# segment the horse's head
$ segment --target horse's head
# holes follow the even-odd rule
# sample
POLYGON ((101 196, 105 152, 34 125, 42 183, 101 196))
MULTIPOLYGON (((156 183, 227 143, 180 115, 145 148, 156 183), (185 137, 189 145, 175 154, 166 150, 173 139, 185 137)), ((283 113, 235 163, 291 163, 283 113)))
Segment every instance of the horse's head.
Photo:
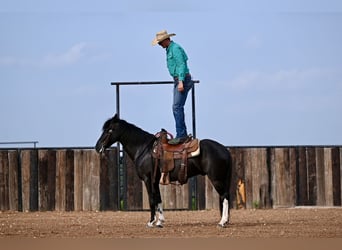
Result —
POLYGON ((98 153, 103 153, 105 149, 109 148, 113 143, 117 142, 119 138, 123 131, 122 124, 121 126, 121 121, 118 117, 116 113, 112 118, 106 121, 103 126, 103 130, 101 135, 96 144, 95 148, 98 153))

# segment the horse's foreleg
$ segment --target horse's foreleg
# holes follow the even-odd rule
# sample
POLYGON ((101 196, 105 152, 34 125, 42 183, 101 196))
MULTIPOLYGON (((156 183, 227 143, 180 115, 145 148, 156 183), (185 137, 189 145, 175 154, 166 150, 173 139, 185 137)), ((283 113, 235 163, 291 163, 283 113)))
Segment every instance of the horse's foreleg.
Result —
POLYGON ((218 225, 222 227, 225 227, 228 222, 229 224, 229 203, 227 198, 224 198, 222 204, 222 216, 220 221, 218 225))
POLYGON ((157 203, 155 201, 155 190, 151 181, 151 179, 146 177, 144 180, 145 186, 147 190, 149 199, 150 213, 150 219, 146 226, 149 227, 154 227, 154 223, 156 222, 156 205, 157 203))
POLYGON ((158 216, 158 220, 156 224, 157 227, 163 227, 163 222, 164 224, 165 219, 163 211, 162 201, 160 191, 159 182, 156 181, 154 184, 155 196, 155 201, 157 205, 158 203, 157 208, 158 216))
POLYGON ((160 191, 159 186, 159 182, 154 182, 152 185, 152 182, 150 188, 152 189, 148 190, 150 206, 151 216, 150 220, 147 225, 147 227, 154 227, 154 223, 157 227, 163 227, 163 224, 165 220, 162 203, 160 191), (156 213, 156 209, 158 214, 158 218, 157 220, 156 213))
POLYGON ((156 221, 155 209, 152 209, 151 207, 151 216, 150 220, 147 224, 147 227, 151 228, 154 227, 154 224, 156 221))
POLYGON ((158 220, 156 224, 157 227, 163 227, 163 222, 164 224, 165 218, 163 212, 162 203, 159 203, 157 209, 159 216, 158 215, 158 220))

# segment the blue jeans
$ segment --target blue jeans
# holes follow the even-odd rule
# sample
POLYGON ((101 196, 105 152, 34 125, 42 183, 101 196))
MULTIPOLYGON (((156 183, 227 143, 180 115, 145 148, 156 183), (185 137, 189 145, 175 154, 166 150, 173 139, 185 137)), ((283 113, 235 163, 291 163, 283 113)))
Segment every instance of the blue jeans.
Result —
POLYGON ((184 81, 183 80, 184 91, 180 92, 178 91, 177 87, 178 83, 178 79, 176 77, 174 85, 173 106, 172 107, 175 121, 176 129, 176 138, 186 137, 188 135, 186 126, 185 121, 184 107, 187 97, 188 93, 191 89, 192 88, 194 83, 193 82, 190 74, 187 74, 184 81))

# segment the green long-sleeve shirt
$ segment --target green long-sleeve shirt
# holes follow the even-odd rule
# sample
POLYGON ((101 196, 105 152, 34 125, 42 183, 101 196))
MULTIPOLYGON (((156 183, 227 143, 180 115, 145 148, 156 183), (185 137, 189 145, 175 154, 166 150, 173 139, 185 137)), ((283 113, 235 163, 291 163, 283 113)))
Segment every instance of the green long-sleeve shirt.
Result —
POLYGON ((178 77, 178 80, 184 81, 186 74, 190 73, 189 72, 189 69, 187 65, 187 62, 188 58, 183 48, 175 42, 171 41, 170 45, 166 48, 167 64, 168 69, 171 76, 174 77, 178 77))

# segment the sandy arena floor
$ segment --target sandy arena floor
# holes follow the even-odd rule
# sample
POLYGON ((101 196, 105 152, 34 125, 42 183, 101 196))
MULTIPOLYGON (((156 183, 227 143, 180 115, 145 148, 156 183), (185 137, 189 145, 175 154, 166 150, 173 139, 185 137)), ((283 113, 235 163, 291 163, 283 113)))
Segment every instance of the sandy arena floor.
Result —
POLYGON ((0 238, 76 238, 88 238, 92 239, 103 238, 119 239, 124 238, 280 238, 342 238, 342 208, 292 208, 290 209, 255 210, 231 210, 231 224, 226 228, 220 228, 216 226, 220 219, 218 210, 198 211, 164 211, 166 220, 163 228, 146 228, 146 224, 149 218, 149 212, 55 212, 0 212, 0 238))

